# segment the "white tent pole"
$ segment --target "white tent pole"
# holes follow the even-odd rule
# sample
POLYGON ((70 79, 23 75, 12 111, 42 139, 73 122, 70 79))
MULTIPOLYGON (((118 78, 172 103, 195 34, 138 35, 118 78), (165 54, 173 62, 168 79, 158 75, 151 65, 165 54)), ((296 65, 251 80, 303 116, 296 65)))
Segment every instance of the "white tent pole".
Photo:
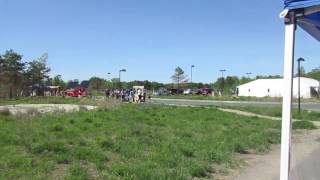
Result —
POLYGON ((280 180, 289 180, 290 176, 290 164, 291 154, 292 120, 292 106, 293 84, 293 70, 295 39, 295 31, 296 27, 294 14, 292 15, 288 15, 292 17, 290 18, 290 22, 285 24, 285 44, 284 67, 284 87, 283 98, 282 121, 282 125, 281 160, 280 180))

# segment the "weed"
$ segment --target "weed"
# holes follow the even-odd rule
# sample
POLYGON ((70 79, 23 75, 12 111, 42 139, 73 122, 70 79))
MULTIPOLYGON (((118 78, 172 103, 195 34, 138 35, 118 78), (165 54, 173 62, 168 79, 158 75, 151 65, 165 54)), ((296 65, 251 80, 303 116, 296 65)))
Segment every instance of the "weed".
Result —
POLYGON ((54 126, 53 124, 52 131, 58 131, 56 132, 63 131, 64 130, 63 126, 60 124, 55 124, 54 126))
POLYGON ((79 165, 74 165, 74 166, 70 168, 69 172, 69 176, 65 179, 70 180, 88 180, 89 178, 89 174, 87 169, 83 167, 82 167, 79 165))
POLYGON ((311 122, 309 121, 296 121, 294 122, 293 123, 293 129, 316 129, 315 125, 311 122))

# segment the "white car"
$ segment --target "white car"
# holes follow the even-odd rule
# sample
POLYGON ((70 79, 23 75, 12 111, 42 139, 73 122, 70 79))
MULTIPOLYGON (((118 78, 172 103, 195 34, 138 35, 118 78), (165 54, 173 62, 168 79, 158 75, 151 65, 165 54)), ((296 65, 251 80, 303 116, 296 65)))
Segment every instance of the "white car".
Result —
POLYGON ((183 94, 186 95, 191 95, 192 94, 192 90, 191 89, 188 89, 184 90, 183 94))

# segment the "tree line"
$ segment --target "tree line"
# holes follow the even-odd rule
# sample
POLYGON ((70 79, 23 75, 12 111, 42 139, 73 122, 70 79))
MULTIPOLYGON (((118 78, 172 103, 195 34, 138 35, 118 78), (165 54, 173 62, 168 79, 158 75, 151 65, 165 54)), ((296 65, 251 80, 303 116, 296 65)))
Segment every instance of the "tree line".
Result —
POLYGON ((40 57, 34 60, 27 62, 23 62, 22 59, 23 56, 19 54, 12 50, 8 50, 2 55, 0 55, 0 97, 5 98, 14 98, 22 96, 25 96, 29 95, 32 89, 36 89, 40 90, 44 82, 49 78, 48 73, 50 72, 50 68, 47 67, 46 62, 48 58, 48 54, 44 54, 40 57))
MULTIPOLYGON (((174 69, 174 73, 171 77, 173 83, 163 83, 145 80, 146 81, 140 81, 120 82, 118 78, 114 78, 109 81, 103 78, 97 77, 93 77, 88 80, 80 81, 76 79, 65 82, 60 74, 54 77, 49 77, 49 73, 51 69, 47 66, 48 54, 46 53, 36 59, 28 61, 23 61, 23 56, 12 50, 7 50, 2 56, 0 53, 0 98, 15 98, 25 96, 29 96, 32 91, 36 91, 38 95, 43 95, 43 87, 48 86, 59 86, 62 90, 66 89, 75 88, 81 86, 86 88, 90 91, 102 92, 106 89, 124 88, 126 89, 135 86, 143 86, 149 90, 157 90, 160 88, 167 88, 169 89, 174 88, 178 89, 197 88, 201 88, 206 87, 214 89, 214 91, 226 95, 234 94, 237 86, 257 79, 276 78, 281 78, 280 75, 261 76, 259 75, 254 78, 246 77, 230 76, 218 78, 214 83, 190 83, 182 68, 178 67, 174 69)), ((302 66, 300 70, 302 76, 320 80, 320 67, 314 69, 307 73, 302 66)))

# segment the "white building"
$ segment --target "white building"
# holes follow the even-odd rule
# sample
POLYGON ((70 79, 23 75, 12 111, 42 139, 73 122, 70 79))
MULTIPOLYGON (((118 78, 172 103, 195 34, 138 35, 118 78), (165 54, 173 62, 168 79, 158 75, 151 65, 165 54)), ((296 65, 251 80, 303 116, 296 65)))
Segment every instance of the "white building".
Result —
MULTIPOLYGON (((238 96, 242 96, 263 97, 282 97, 284 87, 284 80, 282 79, 257 79, 257 80, 238 86, 237 89, 238 96)), ((300 80, 300 87, 301 97, 304 98, 310 98, 314 96, 319 96, 320 86, 320 82, 317 80, 301 77, 300 80)), ((294 82, 293 95, 294 97, 298 97, 298 78, 294 78, 294 82)))

